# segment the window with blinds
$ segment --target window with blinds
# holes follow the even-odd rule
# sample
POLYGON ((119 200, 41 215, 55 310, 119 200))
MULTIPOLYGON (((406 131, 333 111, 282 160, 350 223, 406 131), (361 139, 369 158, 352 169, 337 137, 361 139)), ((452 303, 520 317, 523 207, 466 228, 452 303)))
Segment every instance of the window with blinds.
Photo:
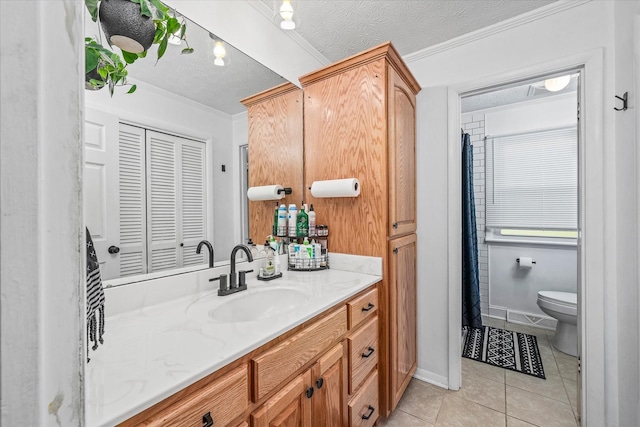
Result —
POLYGON ((578 149, 577 128, 573 127, 522 134, 488 138, 486 146, 486 228, 506 229, 553 230, 577 230, 578 197, 577 180, 578 149))
POLYGON ((201 264, 205 262, 204 253, 196 254, 197 243, 206 238, 206 198, 205 143, 124 124, 120 124, 119 151, 120 238, 122 242, 120 256, 120 277, 201 264))

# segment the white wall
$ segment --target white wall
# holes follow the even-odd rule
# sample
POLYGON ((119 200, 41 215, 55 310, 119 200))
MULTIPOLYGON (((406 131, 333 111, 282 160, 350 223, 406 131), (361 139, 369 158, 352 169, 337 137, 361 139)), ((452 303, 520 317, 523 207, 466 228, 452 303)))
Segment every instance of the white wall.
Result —
POLYGON ((83 376, 85 360, 82 338, 86 335, 84 301, 85 288, 84 231, 82 216, 82 125, 82 80, 84 65, 78 56, 83 44, 82 2, 41 1, 19 2, 3 0, 0 4, 0 162, 0 263, 1 405, 0 424, 4 426, 82 426, 84 422, 83 376))
POLYGON ((137 82, 138 88, 134 94, 116 93, 112 98, 106 89, 98 91, 85 91, 85 106, 115 115, 121 120, 156 129, 206 141, 208 169, 207 181, 209 188, 207 204, 208 211, 213 213, 207 224, 208 236, 214 246, 216 262, 227 260, 236 239, 234 233, 239 226, 239 219, 230 206, 229 198, 237 179, 238 166, 233 157, 233 141, 232 116, 214 109, 175 95, 153 86, 137 82), (222 172, 221 166, 225 164, 226 172, 222 172))
POLYGON ((507 310, 549 317, 539 309, 537 303, 537 292, 543 290, 552 291, 577 292, 577 255, 575 247, 547 246, 531 246, 499 243, 490 245, 489 252, 489 279, 490 283, 489 304, 490 315, 505 318, 507 310), (530 257, 537 262, 531 269, 519 268, 516 258, 520 257, 530 257))
POLYGON ((521 18, 517 24, 491 28, 466 38, 467 43, 457 40, 440 47, 406 57, 409 67, 424 88, 418 96, 418 212, 418 253, 426 255, 418 265, 419 295, 418 366, 424 377, 455 381, 455 372, 448 372, 449 342, 442 330, 455 319, 449 312, 448 278, 456 274, 447 267, 457 254, 449 252, 447 239, 442 230, 449 226, 448 220, 455 213, 448 210, 448 194, 434 184, 448 182, 447 166, 442 166, 448 154, 447 140, 450 134, 459 134, 459 127, 448 128, 449 101, 445 95, 448 86, 467 87, 480 80, 497 84, 529 76, 530 70, 567 62, 567 59, 593 51, 592 58, 598 58, 599 48, 603 53, 603 80, 590 83, 597 89, 602 84, 603 104, 587 106, 584 119, 593 126, 586 137, 594 139, 601 131, 605 142, 601 148, 603 156, 586 159, 587 164, 597 171, 589 181, 596 199, 586 200, 591 212, 587 222, 603 215, 603 223, 592 222, 592 230, 605 236, 602 258, 592 265, 603 279, 589 291, 605 297, 585 300, 599 326, 591 328, 590 343, 594 356, 585 361, 594 376, 586 386, 588 422, 592 425, 637 425, 638 379, 638 335, 630 331, 638 329, 637 284, 636 268, 638 256, 635 251, 637 228, 635 210, 636 180, 632 179, 637 173, 636 157, 629 154, 636 149, 632 123, 621 123, 622 117, 614 111, 614 94, 633 89, 633 80, 627 75, 619 75, 617 71, 633 69, 633 54, 627 47, 632 34, 628 24, 638 12, 638 2, 591 1, 557 5, 568 9, 529 22, 521 18), (601 169, 604 179, 598 178, 601 169), (593 114, 602 111, 602 117, 593 114))

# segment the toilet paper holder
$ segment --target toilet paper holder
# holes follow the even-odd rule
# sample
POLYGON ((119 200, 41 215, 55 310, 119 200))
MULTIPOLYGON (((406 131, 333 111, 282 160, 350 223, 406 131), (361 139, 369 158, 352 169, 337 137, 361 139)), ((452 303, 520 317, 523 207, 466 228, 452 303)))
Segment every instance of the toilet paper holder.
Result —
MULTIPOLYGON (((517 258, 516 261, 518 263, 520 263, 520 258, 517 258)), ((534 260, 532 260, 532 264, 536 264, 536 261, 534 260)))

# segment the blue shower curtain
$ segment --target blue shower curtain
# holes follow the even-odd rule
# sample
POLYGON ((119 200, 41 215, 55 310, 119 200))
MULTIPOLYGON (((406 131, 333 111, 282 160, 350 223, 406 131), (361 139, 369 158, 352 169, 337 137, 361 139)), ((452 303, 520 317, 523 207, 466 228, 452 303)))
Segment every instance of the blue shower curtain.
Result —
POLYGON ((479 283, 477 235, 473 180, 473 147, 468 133, 463 133, 462 138, 462 323, 463 327, 481 328, 482 324, 479 283))

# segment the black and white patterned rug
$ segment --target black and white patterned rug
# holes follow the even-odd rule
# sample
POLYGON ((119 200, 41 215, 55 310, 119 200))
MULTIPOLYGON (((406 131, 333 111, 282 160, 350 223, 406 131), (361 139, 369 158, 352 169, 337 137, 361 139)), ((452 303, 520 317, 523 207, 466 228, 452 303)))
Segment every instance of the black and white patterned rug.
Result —
POLYGON ((462 356, 467 358, 541 378, 546 380, 536 337, 528 334, 485 326, 481 328, 470 328, 467 333, 463 349, 462 356))

